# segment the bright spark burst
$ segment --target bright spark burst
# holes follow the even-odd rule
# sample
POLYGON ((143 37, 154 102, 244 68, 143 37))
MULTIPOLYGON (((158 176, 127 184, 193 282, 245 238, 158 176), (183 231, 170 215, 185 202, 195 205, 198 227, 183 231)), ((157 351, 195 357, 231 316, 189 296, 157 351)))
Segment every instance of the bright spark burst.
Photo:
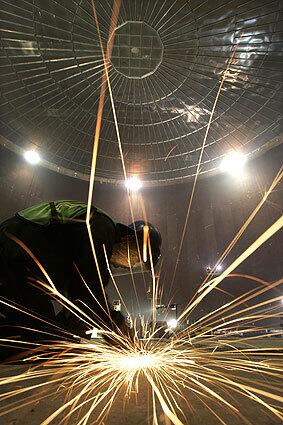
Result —
MULTIPOLYGON (((283 398, 278 394, 279 388, 263 385, 258 375, 269 381, 283 372, 278 359, 262 360, 260 356, 268 353, 268 349, 254 348, 250 337, 240 340, 245 347, 240 350, 235 347, 235 328, 233 324, 233 314, 227 315, 226 329, 229 335, 220 340, 214 336, 207 338, 209 332, 204 331, 190 337, 198 328, 189 328, 181 335, 170 341, 130 341, 121 336, 115 335, 117 345, 108 346, 104 342, 92 343, 80 343, 60 342, 41 346, 26 356, 25 361, 36 364, 21 374, 0 379, 0 385, 17 385, 27 383, 19 388, 9 390, 0 396, 5 405, 0 409, 0 416, 23 407, 57 392, 67 395, 67 400, 41 423, 47 425, 64 412, 64 421, 74 415, 83 407, 87 407, 87 413, 83 413, 79 420, 78 424, 88 424, 95 413, 98 423, 105 421, 118 395, 122 392, 127 400, 134 393, 138 394, 140 381, 145 379, 151 387, 154 406, 158 400, 163 411, 173 424, 179 425, 183 423, 180 418, 184 414, 179 403, 190 393, 194 394, 213 410, 211 406, 216 403, 241 417, 240 408, 229 394, 239 394, 257 402, 279 418, 283 417, 277 405, 283 398), (121 339, 124 339, 124 345, 128 348, 121 348, 121 339), (27 395, 33 390, 33 395, 27 395), (42 382, 38 383, 40 377, 42 382)), ((219 328, 220 319, 213 315, 209 331, 219 328)), ((243 323, 248 323, 252 316, 255 321, 254 313, 242 317, 243 323)), ((226 306, 227 311, 232 311, 232 306, 226 306)), ((241 321, 236 311, 237 319, 241 321)))
POLYGON ((135 372, 139 371, 137 370, 142 370, 151 368, 155 368, 160 367, 161 363, 159 357, 156 355, 145 353, 139 352, 141 353, 135 354, 127 354, 123 356, 119 355, 118 359, 117 360, 117 366, 121 368, 123 370, 132 370, 135 372))

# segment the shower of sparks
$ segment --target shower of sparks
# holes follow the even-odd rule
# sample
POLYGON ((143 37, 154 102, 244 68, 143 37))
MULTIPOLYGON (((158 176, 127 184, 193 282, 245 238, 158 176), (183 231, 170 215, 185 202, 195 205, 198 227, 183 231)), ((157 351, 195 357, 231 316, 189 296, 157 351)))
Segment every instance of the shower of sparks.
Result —
MULTIPOLYGON (((248 298, 260 296, 261 292, 271 290, 266 286, 244 295, 222 307, 221 318, 217 310, 209 318, 205 317, 198 322, 170 340, 155 340, 150 336, 142 341, 137 339, 131 340, 121 335, 113 334, 113 345, 107 345, 103 342, 83 342, 78 343, 65 341, 38 346, 25 356, 23 361, 32 366, 26 371, 15 376, 8 376, 0 380, 0 386, 12 386, 0 396, 3 406, 0 410, 0 416, 29 405, 49 396, 53 397, 54 393, 68 395, 64 402, 48 417, 41 424, 47 425, 64 413, 66 423, 70 416, 80 414, 76 424, 92 423, 94 415, 98 424, 105 421, 118 395, 123 393, 126 401, 133 394, 139 394, 140 383, 144 380, 151 386, 155 408, 159 403, 164 413, 174 425, 185 423, 184 414, 181 405, 189 393, 194 394, 218 417, 212 408, 216 403, 242 418, 241 408, 231 395, 241 395, 255 401, 277 417, 283 419, 279 406, 283 399, 280 395, 280 388, 271 384, 273 378, 278 378, 283 372, 280 351, 255 347, 253 338, 247 336, 240 339, 243 348, 239 349, 235 346, 238 327, 243 327, 248 335, 250 323, 270 317, 277 317, 279 313, 278 304, 279 297, 257 304, 252 307, 244 307, 248 298), (214 332, 225 328, 225 334, 220 338, 214 332)), ((277 288, 283 280, 270 284, 271 289, 277 288)))
MULTIPOLYGON (((34 284, 38 285, 90 328, 97 327, 112 344, 102 340, 73 342, 71 334, 49 323, 54 332, 45 333, 50 343, 40 344, 10 339, 0 339, 2 345, 33 347, 18 359, 18 363, 30 365, 25 372, 1 378, 0 412, 2 416, 50 397, 64 396, 64 401, 52 414, 42 421, 41 425, 68 423, 70 418, 75 418, 77 425, 86 425, 90 423, 104 423, 118 397, 122 394, 126 401, 132 396, 139 397, 141 383, 146 382, 150 389, 152 410, 151 418, 154 425, 158 425, 159 409, 175 425, 186 423, 185 410, 194 413, 194 406, 189 403, 191 393, 224 425, 226 420, 214 409, 218 406, 241 419, 242 423, 250 424, 235 397, 242 396, 257 403, 275 418, 283 419, 281 389, 274 383, 283 375, 282 354, 278 349, 269 347, 261 348, 254 343, 259 338, 248 336, 250 331, 263 331, 262 322, 282 317, 281 294, 275 297, 274 293, 283 283, 282 279, 275 282, 265 282, 255 276, 241 276, 253 280, 259 285, 204 316, 191 325, 171 333, 171 338, 155 338, 161 329, 155 326, 155 308, 159 282, 155 278, 151 252, 150 239, 145 235, 142 255, 150 260, 153 283, 152 298, 153 325, 151 330, 148 323, 140 330, 135 328, 132 337, 107 329, 103 329, 84 311, 58 292, 45 270, 32 253, 22 242, 13 238, 34 260, 45 276, 47 283, 34 280, 34 284), (267 301, 260 297, 267 294, 273 294, 267 301), (56 335, 61 336, 62 341, 53 341, 56 335), (243 334, 239 345, 238 332, 243 334), (143 338, 137 338, 140 331, 143 338), (185 402, 187 409, 182 408, 185 402)), ((114 37, 110 37, 106 54, 103 49, 94 1, 92 1, 95 22, 99 34, 104 66, 96 129, 94 138, 92 164, 88 199, 87 224, 96 265, 99 272, 90 225, 95 173, 104 101, 108 86, 125 178, 127 177, 115 108, 108 71, 114 37)), ((231 274, 244 260, 282 228, 282 218, 271 225, 257 240, 217 277, 213 279, 209 275, 178 319, 178 324, 201 303, 209 293, 231 274)), ((181 252, 193 196, 208 133, 216 105, 233 57, 233 53, 221 80, 203 142, 178 256, 181 252)), ((224 253, 218 263, 222 262, 264 203, 271 192, 283 177, 281 169, 269 190, 224 253)), ((114 1, 109 36, 113 33, 118 18, 121 1, 114 1)), ((34 316, 31 312, 1 299, 2 304, 34 316)), ((133 211, 129 195, 131 215, 134 222, 133 211)), ((110 272, 109 260, 104 249, 107 264, 110 272)), ((82 282, 91 292, 88 282, 82 282)), ((44 319, 34 317, 40 323, 44 319)), ((110 273, 116 288, 114 276, 110 273)))
MULTIPOLYGON (((162 410, 164 415, 174 424, 179 425, 188 422, 184 412, 195 410, 190 403, 192 394, 222 423, 226 422, 217 411, 217 405, 234 415, 238 416, 243 422, 250 423, 241 410, 237 397, 243 396, 255 402, 279 420, 283 418, 281 389, 277 383, 283 373, 282 352, 278 349, 269 347, 261 348, 256 343, 257 337, 249 337, 249 332, 264 329, 259 322, 282 317, 281 293, 274 297, 275 291, 283 284, 283 279, 273 282, 266 282, 251 276, 241 276, 258 282, 257 286, 202 317, 192 325, 172 335, 170 339, 156 337, 160 329, 146 325, 141 339, 137 338, 138 332, 136 328, 132 339, 120 332, 114 333, 109 329, 103 331, 112 344, 106 344, 103 340, 96 342, 71 342, 69 334, 61 341, 35 345, 22 358, 22 364, 28 363, 28 371, 0 379, 0 387, 4 388, 0 396, 0 417, 49 397, 64 395, 64 402, 40 424, 46 425, 55 420, 65 424, 72 416, 78 425, 92 423, 94 416, 97 424, 106 421, 117 398, 123 394, 126 402, 133 395, 138 398, 142 381, 150 386, 153 424, 158 424, 158 410, 162 410), (268 300, 262 300, 264 294, 274 294, 268 300), (240 331, 243 335, 241 339, 236 338, 240 331)), ((201 303, 207 294, 212 290, 242 262, 281 228, 283 221, 282 217, 272 225, 219 276, 203 285, 181 315, 179 319, 201 303)), ((23 243, 16 241, 32 257, 46 277, 48 283, 33 281, 90 327, 97 326, 94 320, 59 292, 51 281, 43 267, 23 243)), ((2 344, 27 346, 28 341, 2 340, 2 344)), ((61 330, 54 327, 54 333, 46 336, 51 340, 61 330)), ((10 304, 10 308, 20 308, 10 304)))
MULTIPOLYGON (((249 331, 262 330, 260 324, 256 327, 252 324, 273 318, 279 318, 281 314, 281 294, 264 301, 260 298, 263 294, 272 293, 283 283, 283 279, 273 282, 265 282, 247 275, 260 285, 201 318, 192 325, 174 335, 171 339, 154 338, 159 329, 154 329, 152 333, 145 330, 143 339, 138 339, 136 335, 132 339, 124 335, 108 331, 104 333, 113 340, 111 345, 101 342, 77 342, 63 341, 40 345, 38 344, 24 356, 22 362, 30 365, 29 369, 23 373, 2 378, 0 383, 5 389, 0 396, 3 405, 0 409, 0 416, 29 405, 53 395, 64 395, 65 401, 48 417, 41 424, 46 425, 64 415, 60 423, 67 422, 70 417, 75 417, 78 425, 91 423, 95 416, 97 424, 105 421, 119 395, 124 394, 125 401, 133 395, 139 396, 139 387, 145 380, 152 390, 152 399, 154 424, 158 424, 158 407, 173 424, 182 424, 187 422, 182 405, 186 402, 189 408, 194 409, 189 403, 190 394, 194 394, 222 424, 226 422, 214 409, 218 405, 248 423, 235 397, 243 396, 255 402, 279 419, 283 419, 282 411, 279 404, 283 402, 279 385, 271 383, 283 376, 282 353, 279 349, 267 347, 263 348, 257 347, 255 342, 258 337, 248 337, 249 331), (240 339, 241 349, 236 335, 241 331, 244 336, 240 339)), ((37 284, 42 286, 56 299, 90 326, 95 326, 94 321, 56 290, 52 285, 37 281, 37 284)), ((249 254, 263 243, 283 225, 281 221, 274 224, 247 250, 249 254)), ((190 305, 193 307, 202 301, 208 288, 213 288, 222 280, 220 276, 206 284, 190 305)), ((26 345, 27 341, 14 341, 10 339, 1 343, 26 345)), ((238 259, 238 263, 248 255, 246 251, 238 259)))

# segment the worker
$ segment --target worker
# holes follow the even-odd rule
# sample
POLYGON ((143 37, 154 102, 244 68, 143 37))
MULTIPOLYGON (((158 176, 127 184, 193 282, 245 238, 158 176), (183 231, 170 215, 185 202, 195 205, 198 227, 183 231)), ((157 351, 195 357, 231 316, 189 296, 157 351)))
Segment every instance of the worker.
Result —
POLYGON ((159 231, 152 225, 143 221, 138 221, 128 226, 113 221, 106 213, 95 207, 91 206, 90 225, 97 263, 94 256, 86 224, 87 205, 81 202, 65 200, 39 204, 23 210, 0 225, 0 324, 1 322, 0 335, 23 335, 23 328, 29 328, 29 339, 33 331, 34 340, 40 339, 40 335, 54 334, 55 330, 60 333, 57 327, 85 338, 90 326, 65 308, 56 316, 46 284, 50 285, 44 271, 46 272, 56 289, 73 303, 102 329, 126 332, 126 322, 122 314, 110 308, 104 289, 107 285, 110 277, 108 264, 129 269, 140 263, 141 255, 147 268, 156 264, 160 256, 161 238, 159 231), (150 241, 147 245, 147 259, 142 254, 145 229, 148 233, 150 241), (18 306, 25 309, 25 313, 19 310, 18 306), (39 333, 30 329, 40 329, 39 333), (44 287, 39 282, 45 282, 44 287), (9 306, 5 304, 8 299, 9 306))

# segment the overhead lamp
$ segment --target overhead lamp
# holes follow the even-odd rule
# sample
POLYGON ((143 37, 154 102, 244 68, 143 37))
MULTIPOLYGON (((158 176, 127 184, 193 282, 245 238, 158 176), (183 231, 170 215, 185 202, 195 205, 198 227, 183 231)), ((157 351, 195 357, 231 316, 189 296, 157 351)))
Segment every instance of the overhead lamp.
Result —
POLYGON ((25 160, 31 164, 34 165, 38 164, 41 160, 41 158, 38 152, 34 150, 29 150, 25 152, 24 155, 25 160))
POLYGON ((136 176, 133 176, 129 178, 125 181, 125 186, 128 190, 129 191, 135 192, 139 190, 142 186, 142 183, 140 179, 136 176))
POLYGON ((226 172, 234 176, 238 176, 242 174, 243 170, 244 167, 247 160, 247 156, 244 154, 238 151, 232 151, 228 153, 227 153, 223 159, 220 165, 220 169, 222 172, 226 172))

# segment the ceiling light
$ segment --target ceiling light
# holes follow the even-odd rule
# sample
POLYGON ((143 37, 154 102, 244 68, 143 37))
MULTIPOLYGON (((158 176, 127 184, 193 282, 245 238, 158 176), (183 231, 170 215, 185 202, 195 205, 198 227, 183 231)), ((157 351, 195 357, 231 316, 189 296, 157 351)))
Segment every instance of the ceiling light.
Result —
POLYGON ((231 151, 224 157, 220 165, 220 169, 222 172, 226 172, 234 176, 241 175, 242 172, 245 164, 247 160, 247 157, 243 153, 235 151, 231 151))
POLYGON ((137 191, 142 187, 142 183, 140 179, 136 176, 133 176, 131 177, 125 181, 125 185, 128 190, 133 192, 137 191))
POLYGON ((41 160, 40 156, 38 152, 34 150, 29 150, 25 152, 24 156, 25 160, 31 164, 35 165, 39 163, 41 160))

